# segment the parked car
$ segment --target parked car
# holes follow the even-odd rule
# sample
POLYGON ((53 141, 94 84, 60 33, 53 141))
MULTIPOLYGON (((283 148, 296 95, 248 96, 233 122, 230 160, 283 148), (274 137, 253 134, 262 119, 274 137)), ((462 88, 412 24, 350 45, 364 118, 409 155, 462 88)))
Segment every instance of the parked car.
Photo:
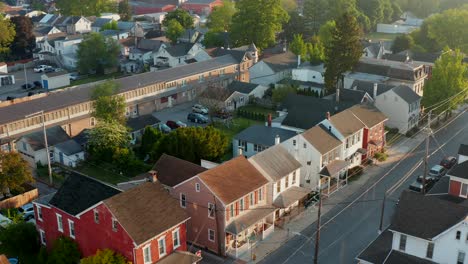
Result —
POLYGON ((26 83, 22 85, 21 84, 21 88, 26 90, 34 88, 34 85, 30 83, 26 83))
POLYGON ((1 214, 0 215, 0 227, 6 228, 8 225, 12 223, 12 220, 5 216, 1 214))
MULTIPOLYGON (((423 185, 422 181, 419 181, 419 176, 418 179, 412 183, 409 187, 410 190, 417 192, 422 192, 423 185)), ((427 192, 431 189, 434 184, 434 181, 426 179, 425 186, 425 192, 427 192)), ((420 177, 422 177, 421 175, 420 177)))
POLYGON ((170 133, 172 131, 170 127, 165 124, 159 124, 158 128, 161 132, 166 133, 170 133))
POLYGON ((39 81, 34 81, 33 83, 36 89, 37 88, 42 88, 42 83, 39 81))
POLYGON ((73 72, 69 74, 69 79, 73 81, 80 79, 80 77, 79 73, 75 72, 73 72))
POLYGON ((231 113, 225 110, 219 110, 221 111, 217 111, 214 115, 214 117, 220 118, 222 119, 226 119, 231 117, 231 113))
POLYGON ((191 122, 198 123, 206 123, 208 122, 208 118, 198 113, 189 113, 187 117, 187 120, 191 122))
POLYGON ((13 100, 16 98, 13 96, 8 96, 7 95, 6 100, 13 100))
POLYGON ((457 162, 457 158, 456 158, 452 156, 448 156, 450 157, 445 157, 440 163, 440 165, 444 167, 448 170, 452 168, 457 162))
POLYGON ((44 71, 42 72, 47 73, 55 72, 55 69, 52 67, 44 69, 44 71))
POLYGON ((194 104, 196 105, 192 106, 192 111, 195 113, 203 114, 204 115, 208 114, 209 111, 207 110, 209 109, 204 106, 199 104, 194 104))
POLYGON ((177 121, 169 120, 166 122, 166 125, 171 129, 176 129, 180 127, 176 122, 177 121))
POLYGON ((176 121, 176 124, 180 126, 178 127, 187 127, 187 124, 181 121, 176 121))
POLYGON ((434 178, 437 180, 438 180, 447 173, 447 169, 444 167, 440 165, 434 165, 430 170, 428 174, 428 176, 436 177, 434 178))
POLYGON ((26 222, 27 221, 31 219, 34 218, 34 208, 32 203, 28 203, 18 208, 18 210, 22 215, 23 213, 23 218, 26 222))
POLYGON ((52 69, 50 68, 54 69, 51 66, 47 65, 39 65, 35 67, 34 68, 34 72, 38 73, 43 72, 47 69, 52 69))

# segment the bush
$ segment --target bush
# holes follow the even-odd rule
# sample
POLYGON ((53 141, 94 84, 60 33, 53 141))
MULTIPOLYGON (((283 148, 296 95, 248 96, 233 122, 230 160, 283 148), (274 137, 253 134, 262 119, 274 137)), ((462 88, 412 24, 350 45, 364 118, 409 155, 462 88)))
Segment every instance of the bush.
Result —
POLYGON ((81 254, 75 241, 67 237, 60 237, 54 241, 53 247, 48 258, 48 264, 75 264, 80 262, 81 254))
POLYGON ((382 162, 386 160, 387 160, 388 156, 388 154, 384 152, 378 152, 374 154, 374 158, 380 162, 382 162))
POLYGON ((24 223, 9 224, 6 229, 5 229, 0 232, 0 252, 9 256, 17 256, 21 259, 28 258, 38 253, 40 247, 39 246, 37 232, 35 226, 31 223, 24 223))

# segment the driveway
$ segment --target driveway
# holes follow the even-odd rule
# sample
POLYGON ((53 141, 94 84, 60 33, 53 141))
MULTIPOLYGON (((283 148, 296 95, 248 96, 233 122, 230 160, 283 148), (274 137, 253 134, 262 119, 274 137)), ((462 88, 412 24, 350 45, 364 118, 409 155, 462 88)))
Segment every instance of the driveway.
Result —
MULTIPOLYGON (((11 96, 17 98, 28 96, 27 95, 29 91, 26 91, 21 88, 21 85, 25 84, 27 78, 27 82, 32 84, 35 81, 41 81, 41 77, 42 73, 35 73, 32 68, 30 69, 26 69, 26 76, 24 70, 20 70, 9 74, 13 74, 15 78, 15 84, 2 86, 0 88, 0 100, 6 100, 6 97, 11 96)), ((43 89, 34 89, 33 92, 37 92, 43 89)))
POLYGON ((164 109, 160 111, 154 112, 153 115, 154 116, 160 120, 161 120, 161 123, 165 123, 169 120, 176 121, 181 121, 185 123, 189 126, 204 127, 205 127, 209 124, 201 124, 190 122, 187 119, 187 115, 192 112, 192 106, 196 103, 194 102, 187 102, 189 103, 185 103, 174 106, 173 107, 164 109))

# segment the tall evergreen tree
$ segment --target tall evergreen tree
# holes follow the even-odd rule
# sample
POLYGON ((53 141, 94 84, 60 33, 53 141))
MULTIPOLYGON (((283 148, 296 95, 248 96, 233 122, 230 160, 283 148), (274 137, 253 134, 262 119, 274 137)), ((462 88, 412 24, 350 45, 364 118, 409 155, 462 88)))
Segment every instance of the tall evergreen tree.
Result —
POLYGON ((132 10, 128 0, 122 0, 118 5, 118 12, 122 21, 130 21, 132 16, 132 10))
POLYGON ((294 53, 295 55, 303 57, 305 56, 307 51, 306 44, 303 39, 302 35, 295 34, 294 37, 293 41, 291 42, 289 47, 290 51, 294 53))
POLYGON ((327 20, 331 19, 332 14, 330 14, 329 9, 330 9, 330 5, 328 0, 305 0, 303 14, 304 12, 304 19, 306 22, 307 26, 313 34, 317 34, 320 28, 327 20))
POLYGON ((356 18, 347 12, 336 20, 336 27, 332 32, 332 41, 326 48, 326 53, 325 64, 326 68, 325 77, 325 84, 328 91, 334 91, 336 87, 337 82, 344 72, 352 69, 357 63, 363 52, 362 45, 360 41, 361 31, 358 25, 356 18))

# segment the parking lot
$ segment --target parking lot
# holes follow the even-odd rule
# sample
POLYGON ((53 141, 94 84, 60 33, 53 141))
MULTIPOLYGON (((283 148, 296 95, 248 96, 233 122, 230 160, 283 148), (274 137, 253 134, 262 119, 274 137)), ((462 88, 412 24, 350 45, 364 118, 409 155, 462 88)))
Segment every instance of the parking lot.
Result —
POLYGON ((5 100, 9 96, 17 98, 28 96, 28 92, 32 91, 36 93, 43 89, 37 89, 26 91, 20 87, 26 83, 26 78, 28 83, 32 84, 35 81, 41 81, 41 77, 42 73, 35 73, 33 69, 26 69, 26 77, 24 70, 9 73, 14 75, 15 79, 15 84, 2 86, 0 88, 0 99, 1 101, 5 100))
POLYGON ((165 123, 170 120, 175 121, 181 121, 189 126, 204 127, 205 127, 209 124, 204 124, 194 123, 187 120, 187 115, 192 112, 192 106, 197 102, 193 101, 186 103, 182 104, 173 106, 174 107, 164 109, 160 111, 155 112, 152 114, 162 122, 160 123, 165 123))

